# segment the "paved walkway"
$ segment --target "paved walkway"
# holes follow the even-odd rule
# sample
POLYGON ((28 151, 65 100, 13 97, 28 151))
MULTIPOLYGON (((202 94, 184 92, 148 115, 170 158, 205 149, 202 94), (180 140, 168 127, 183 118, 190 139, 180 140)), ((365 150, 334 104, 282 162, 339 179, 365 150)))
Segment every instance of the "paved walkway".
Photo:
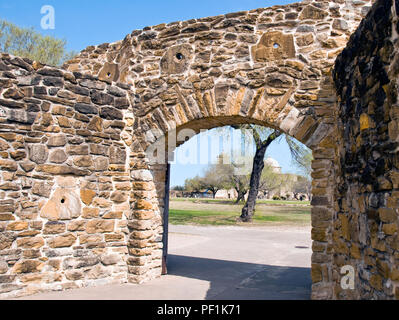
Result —
POLYGON ((310 290, 311 284, 310 271, 311 251, 310 228, 286 227, 214 227, 170 226, 168 275, 141 285, 126 284, 122 285, 113 285, 56 292, 44 293, 22 298, 23 299, 60 300, 205 300, 217 299, 221 300, 250 299, 257 300, 290 299, 310 299, 310 290))

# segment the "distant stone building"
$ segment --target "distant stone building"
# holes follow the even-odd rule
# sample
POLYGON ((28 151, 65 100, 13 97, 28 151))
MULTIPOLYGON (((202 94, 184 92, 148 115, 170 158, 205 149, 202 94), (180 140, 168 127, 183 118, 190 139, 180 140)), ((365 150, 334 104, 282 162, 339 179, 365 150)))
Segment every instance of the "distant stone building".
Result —
POLYGON ((273 172, 277 173, 281 173, 282 169, 280 165, 277 160, 274 159, 270 157, 269 157, 264 161, 265 165, 269 165, 273 170, 273 172))
POLYGON ((238 195, 237 191, 234 189, 227 190, 223 189, 224 190, 219 190, 216 194, 215 198, 218 199, 236 199, 238 195))

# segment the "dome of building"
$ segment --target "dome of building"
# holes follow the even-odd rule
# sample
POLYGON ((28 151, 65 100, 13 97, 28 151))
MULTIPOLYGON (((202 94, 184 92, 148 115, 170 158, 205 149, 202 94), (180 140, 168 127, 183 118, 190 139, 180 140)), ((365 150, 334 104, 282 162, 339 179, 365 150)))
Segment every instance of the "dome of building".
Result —
POLYGON ((281 167, 278 162, 278 161, 270 157, 269 157, 265 160, 265 164, 271 166, 274 170, 276 172, 281 172, 281 167))

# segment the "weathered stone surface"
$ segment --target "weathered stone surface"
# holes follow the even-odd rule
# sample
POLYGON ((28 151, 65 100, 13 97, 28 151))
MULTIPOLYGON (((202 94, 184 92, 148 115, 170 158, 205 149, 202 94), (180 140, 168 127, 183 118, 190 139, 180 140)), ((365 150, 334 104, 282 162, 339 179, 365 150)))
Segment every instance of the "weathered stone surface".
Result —
POLYGON ((43 238, 39 237, 34 237, 30 238, 29 237, 25 238, 22 238, 17 240, 17 244, 19 248, 20 247, 26 249, 38 249, 44 246, 44 242, 43 238))
POLYGON ((272 31, 264 34, 257 45, 252 48, 252 56, 254 60, 258 62, 269 61, 273 61, 277 59, 295 58, 295 52, 294 39, 291 34, 284 34, 278 31, 272 31))
POLYGON ((85 176, 90 174, 90 170, 84 170, 71 167, 63 165, 57 165, 43 164, 45 165, 40 165, 35 169, 39 172, 42 172, 51 174, 56 175, 70 175, 81 176, 85 176))
POLYGON ((96 191, 92 190, 85 189, 81 189, 80 192, 81 199, 83 203, 89 206, 92 202, 92 201, 96 195, 96 191))
POLYGON ((78 156, 76 157, 75 157, 73 162, 75 166, 85 168, 91 167, 93 164, 92 158, 89 156, 78 156))
POLYGON ((48 157, 48 150, 46 146, 44 145, 39 144, 36 144, 29 146, 29 159, 34 162, 38 164, 44 164, 46 161, 48 157))
POLYGON ((308 19, 315 20, 321 20, 325 18, 328 14, 327 12, 312 5, 307 5, 303 10, 299 18, 302 20, 308 19))
POLYGON ((89 219, 93 218, 97 218, 99 215, 99 209, 97 208, 90 208, 87 207, 83 208, 82 218, 89 219))
POLYGON ((0 169, 3 170, 12 171, 16 171, 18 167, 18 166, 14 161, 6 160, 0 160, 0 169))
POLYGON ((11 232, 1 232, 0 235, 0 250, 8 249, 11 248, 12 245, 15 239, 17 238, 15 233, 11 232))
POLYGON ((71 234, 65 234, 67 235, 63 235, 52 238, 48 240, 47 241, 49 247, 52 248, 61 248, 70 247, 76 242, 77 238, 75 235, 71 234))
POLYGON ((98 107, 92 105, 81 103, 77 103, 75 106, 75 110, 81 113, 86 114, 98 114, 98 107))
POLYGON ((59 234, 65 232, 66 229, 66 225, 63 223, 56 221, 50 221, 44 225, 43 233, 46 234, 59 234))
POLYGON ((112 120, 122 120, 123 118, 123 113, 117 109, 112 107, 101 107, 100 110, 100 116, 105 119, 112 120))
POLYGON ((11 231, 20 231, 28 229, 29 225, 29 223, 25 221, 15 221, 17 222, 12 222, 8 224, 6 230, 11 231))
POLYGON ((116 203, 120 203, 124 202, 128 200, 128 194, 125 192, 120 191, 116 191, 111 194, 111 200, 116 203))
POLYGON ((61 149, 57 149, 50 152, 49 161, 53 163, 60 164, 61 164, 67 161, 68 157, 65 152, 65 151, 61 149))
POLYGON ((192 57, 193 50, 191 46, 187 44, 183 44, 185 45, 180 45, 174 46, 168 49, 168 50, 163 57, 161 61, 161 68, 162 72, 169 74, 177 74, 182 73, 187 70, 192 57))
POLYGON ((109 150, 109 163, 112 164, 125 164, 126 162, 126 151, 117 147, 112 146, 109 150))
POLYGON ((39 272, 43 269, 44 265, 44 263, 36 260, 27 260, 23 261, 20 261, 16 263, 12 269, 13 273, 17 273, 15 274, 22 273, 32 273, 39 272))
POLYGON ((120 75, 119 68, 119 64, 105 63, 98 76, 98 77, 100 80, 109 81, 117 81, 119 78, 119 73, 120 75))
POLYGON ((114 230, 114 221, 105 220, 101 220, 97 219, 98 220, 92 220, 87 223, 86 228, 86 232, 90 234, 98 233, 113 232, 114 230))
POLYGON ((120 260, 120 259, 119 255, 115 254, 110 254, 112 255, 104 255, 100 257, 100 262, 106 266, 110 265, 114 265, 118 263, 120 260))
POLYGON ((47 146, 52 147, 58 147, 65 146, 67 142, 66 136, 64 135, 55 135, 50 137, 48 143, 47 141, 47 146))
MULTIPOLYGON (((131 33, 122 41, 89 47, 60 69, 5 54, 0 54, 0 164, 2 180, 0 184, 0 250, 12 270, 0 280, 0 295, 20 289, 25 285, 61 282, 59 288, 87 285, 95 279, 120 276, 127 270, 131 281, 144 281, 161 274, 162 220, 166 165, 149 166, 149 146, 177 127, 198 131, 225 125, 249 123, 269 126, 295 137, 312 148, 315 159, 313 177, 313 217, 312 297, 334 299, 395 297, 394 286, 389 280, 389 272, 398 259, 397 218, 391 213, 398 210, 399 159, 396 155, 399 113, 396 109, 397 47, 394 29, 397 11, 390 7, 392 2, 379 0, 344 50, 346 42, 359 24, 370 4, 369 0, 353 2, 343 0, 338 3, 314 1, 150 27, 131 33), (356 274, 361 278, 352 292, 339 289, 340 266, 348 264, 360 267, 356 274), (63 207, 60 191, 74 193, 70 204, 63 207), (80 190, 95 190, 95 195, 79 196, 80 190), (42 238, 46 243, 35 250, 18 246, 40 246, 42 238), (343 51, 334 66, 334 59, 343 51), (81 210, 81 202, 88 206, 81 210)), ((37 289, 29 287, 23 292, 37 289)))
POLYGON ((89 124, 87 128, 88 130, 92 130, 96 131, 101 132, 103 128, 103 121, 100 117, 94 116, 96 117, 93 117, 89 124))
POLYGON ((8 270, 8 265, 5 260, 0 259, 0 274, 3 274, 7 272, 8 270))
POLYGON ((57 188, 54 192, 51 198, 43 207, 40 213, 40 217, 48 219, 52 221, 63 220, 67 220, 81 216, 81 205, 80 200, 78 196, 74 190, 69 189, 57 188))
POLYGON ((37 117, 38 113, 34 112, 27 112, 23 110, 9 110, 8 113, 7 119, 12 122, 16 122, 18 123, 30 125, 34 123, 37 117))
POLYGON ((44 182, 34 182, 32 189, 32 193, 36 195, 43 196, 47 198, 50 197, 51 192, 52 188, 52 185, 48 183, 44 182))

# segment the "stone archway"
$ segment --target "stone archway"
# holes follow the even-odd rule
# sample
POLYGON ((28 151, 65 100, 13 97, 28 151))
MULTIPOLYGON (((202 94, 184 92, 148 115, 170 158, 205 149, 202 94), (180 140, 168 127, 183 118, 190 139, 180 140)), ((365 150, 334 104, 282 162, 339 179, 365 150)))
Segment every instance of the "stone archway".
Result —
POLYGON ((397 97, 398 53, 396 22, 398 9, 392 0, 378 0, 364 21, 372 1, 317 0, 153 26, 134 31, 121 41, 88 47, 61 69, 5 54, 0 55, 0 166, 1 170, 0 213, 0 280, 0 295, 30 294, 45 287, 52 290, 115 281, 143 282, 161 275, 163 223, 162 218, 166 163, 150 165, 148 152, 150 147, 175 130, 190 128, 197 131, 227 124, 250 122, 276 128, 294 137, 313 150, 312 219, 312 295, 314 299, 399 297, 398 256, 398 126, 397 97), (62 208, 62 191, 71 194, 77 209, 72 214, 46 215, 52 200, 62 208), (356 267, 356 288, 350 291, 340 288, 340 268, 346 265, 356 267))
MULTIPOLYGON (((134 241, 129 242, 130 248, 138 257, 142 254, 146 257, 142 260, 147 262, 137 267, 137 259, 131 260, 134 267, 130 276, 132 282, 142 282, 161 275, 161 251, 164 233, 167 227, 163 224, 164 208, 166 196, 165 182, 167 178, 167 166, 166 161, 152 164, 150 160, 145 166, 144 162, 141 169, 131 171, 138 189, 142 186, 142 190, 136 193, 135 205, 130 225, 134 241), (149 247, 158 254, 148 259, 149 247), (139 248, 142 244, 146 248, 139 248), (153 243, 154 238, 158 241, 153 243), (150 227, 155 228, 150 231, 150 227)), ((328 249, 332 243, 334 187, 335 175, 334 169, 336 159, 330 147, 334 144, 333 127, 315 138, 309 140, 318 142, 311 146, 315 159, 312 165, 315 171, 313 175, 312 230, 313 248, 316 249, 312 262, 313 294, 329 294, 326 288, 329 290, 331 282, 327 270, 331 268, 332 254, 328 249)), ((190 129, 194 132, 198 132, 202 129, 211 129, 220 126, 247 123, 254 123, 265 126, 269 126, 269 122, 263 122, 256 119, 237 116, 207 117, 190 121, 177 128, 173 134, 180 138, 174 146, 166 152, 165 156, 173 154, 175 147, 184 142, 185 135, 179 137, 179 133, 185 129, 190 129)), ((292 127, 288 129, 306 132, 309 128, 292 127)), ((148 149, 145 156, 147 160, 152 159, 152 155, 148 149)), ((155 149, 157 151, 166 146, 161 142, 155 149)), ((306 125, 307 121, 303 120, 299 125, 306 125)), ((150 145, 149 149, 154 152, 150 145)), ((165 132, 167 137, 169 132, 165 132)))
POLYGON ((96 75, 101 79, 135 84, 131 94, 133 142, 130 157, 133 191, 131 199, 132 211, 129 224, 130 234, 128 245, 130 256, 128 260, 129 281, 139 283, 161 275, 162 220, 166 164, 150 165, 146 150, 173 130, 188 128, 195 130, 212 128, 220 125, 247 122, 263 124, 280 130, 294 137, 312 149, 315 160, 313 164, 312 238, 314 242, 312 264, 313 298, 329 298, 333 297, 332 272, 332 222, 335 206, 335 170, 338 166, 336 115, 337 111, 335 91, 332 81, 331 72, 336 57, 345 46, 349 37, 367 11, 368 1, 353 7, 350 2, 306 1, 289 5, 235 13, 214 17, 160 25, 133 32, 121 42, 88 48, 77 58, 66 66, 71 71, 79 70, 96 75))

